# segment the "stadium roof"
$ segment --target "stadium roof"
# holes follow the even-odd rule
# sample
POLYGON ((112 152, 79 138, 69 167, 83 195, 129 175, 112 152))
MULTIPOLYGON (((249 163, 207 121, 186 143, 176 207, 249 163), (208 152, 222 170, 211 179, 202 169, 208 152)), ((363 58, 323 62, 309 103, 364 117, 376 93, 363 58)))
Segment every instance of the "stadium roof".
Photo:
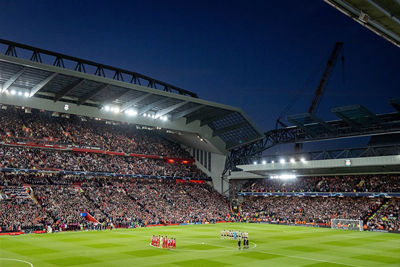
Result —
POLYGON ((362 25, 396 45, 396 46, 400 47, 400 0, 323 0, 362 25))
POLYGON ((101 118, 126 121, 140 124, 196 133, 203 138, 211 142, 221 152, 236 146, 262 138, 263 134, 241 109, 201 99, 194 93, 138 73, 34 47, 0 39, 0 82, 1 88, 0 103, 6 104, 17 105, 101 118), (126 113, 137 115, 129 120, 121 118, 126 113), (168 118, 168 121, 158 125, 156 118, 168 118), (68 104, 68 111, 63 108, 68 104))
MULTIPOLYGON (((330 121, 324 121, 312 114, 306 113, 287 116, 287 120, 291 123, 304 131, 305 135, 310 137, 310 139, 326 139, 352 136, 381 134, 386 134, 400 131, 400 123, 399 108, 400 98, 390 99, 389 103, 399 112, 384 114, 374 114, 365 107, 361 105, 353 105, 333 108, 332 111, 340 120, 330 121)), ((289 130, 294 128, 288 127, 289 130)))
POLYGON ((400 173, 400 155, 392 155, 388 156, 362 157, 357 158, 335 159, 300 161, 290 161, 260 164, 239 165, 238 168, 244 171, 233 172, 229 179, 237 179, 264 178, 273 175, 279 175, 288 174, 300 176, 334 175, 385 173, 400 173))

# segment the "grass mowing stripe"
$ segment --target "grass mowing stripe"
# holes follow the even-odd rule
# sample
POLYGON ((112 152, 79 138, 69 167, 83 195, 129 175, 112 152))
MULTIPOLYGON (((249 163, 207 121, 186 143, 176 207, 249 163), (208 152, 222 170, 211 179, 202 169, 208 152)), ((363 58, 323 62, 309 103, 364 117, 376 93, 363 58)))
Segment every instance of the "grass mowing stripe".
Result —
POLYGON ((399 251, 400 243, 400 235, 383 233, 361 232, 315 228, 297 227, 263 224, 230 223, 226 224, 176 226, 98 231, 67 232, 51 234, 36 235, 0 236, 0 257, 16 259, 21 258, 37 266, 133 266, 169 265, 178 266, 208 266, 238 265, 264 266, 268 265, 293 266, 392 266, 400 261, 399 251), (250 248, 246 250, 237 250, 237 241, 220 239, 220 232, 225 229, 248 231, 250 239, 250 248), (177 249, 172 251, 150 247, 150 240, 152 235, 166 235, 177 239, 177 249))

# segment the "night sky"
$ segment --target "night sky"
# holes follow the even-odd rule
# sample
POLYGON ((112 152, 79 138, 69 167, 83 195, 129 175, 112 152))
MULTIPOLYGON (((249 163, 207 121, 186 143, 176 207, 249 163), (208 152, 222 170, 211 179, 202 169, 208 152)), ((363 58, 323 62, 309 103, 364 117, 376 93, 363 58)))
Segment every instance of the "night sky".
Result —
POLYGON ((400 49, 352 20, 321 0, 297 1, 30 1, 2 0, 0 4, 0 37, 6 39, 139 72, 197 93, 201 98, 242 108, 263 131, 272 129, 280 112, 299 94, 299 99, 291 109, 290 114, 306 112, 329 55, 336 41, 344 42, 345 69, 338 63, 316 116, 327 120, 337 118, 329 111, 334 107, 361 103, 375 113, 393 112, 388 102, 389 97, 400 97, 399 69, 400 49))

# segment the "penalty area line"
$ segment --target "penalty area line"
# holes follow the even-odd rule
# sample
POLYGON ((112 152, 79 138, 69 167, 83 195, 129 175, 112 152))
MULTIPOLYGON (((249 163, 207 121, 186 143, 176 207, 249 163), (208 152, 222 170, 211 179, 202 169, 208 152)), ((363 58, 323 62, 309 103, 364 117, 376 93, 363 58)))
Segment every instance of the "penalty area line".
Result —
POLYGON ((31 266, 32 267, 33 267, 33 264, 27 261, 18 259, 8 258, 0 258, 0 261, 4 260, 5 261, 15 261, 25 263, 31 266))

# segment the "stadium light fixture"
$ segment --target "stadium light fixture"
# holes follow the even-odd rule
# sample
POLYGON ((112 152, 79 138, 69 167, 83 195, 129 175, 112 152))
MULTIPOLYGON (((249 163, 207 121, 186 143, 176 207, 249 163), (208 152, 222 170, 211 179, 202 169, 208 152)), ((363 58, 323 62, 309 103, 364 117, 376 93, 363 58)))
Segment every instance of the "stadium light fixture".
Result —
POLYGON ((290 161, 291 163, 295 163, 295 159, 293 158, 291 158, 290 161))
POLYGON ((280 163, 283 164, 287 163, 286 162, 285 159, 280 159, 280 163))
POLYGON ((264 161, 263 159, 262 164, 265 165, 266 163, 265 159, 264 161))
POLYGON ((159 119, 163 121, 167 121, 167 117, 165 116, 160 116, 159 119))
POLYGON ((306 161, 304 157, 303 157, 299 160, 303 163, 306 163, 306 161))
POLYGON ((107 111, 110 111, 110 107, 109 106, 105 106, 104 110, 105 108, 105 111, 109 112, 107 111))
POLYGON ((253 164, 256 165, 257 165, 257 161, 254 161, 253 164))
POLYGON ((22 96, 23 94, 23 92, 19 91, 18 94, 18 96, 22 96))
POLYGON ((27 92, 25 92, 24 95, 25 97, 29 97, 29 93, 27 92))
POLYGON ((16 90, 12 89, 10 93, 12 94, 10 95, 15 95, 16 94, 16 90))
POLYGON ((136 116, 138 114, 136 110, 131 109, 127 109, 126 111, 125 109, 125 114, 126 114, 130 116, 136 116))
POLYGON ((276 161, 272 160, 271 163, 274 164, 275 162, 276 161))
POLYGON ((298 176, 291 174, 282 174, 280 175, 271 175, 270 178, 273 179, 278 179, 287 180, 294 179, 298 176))

